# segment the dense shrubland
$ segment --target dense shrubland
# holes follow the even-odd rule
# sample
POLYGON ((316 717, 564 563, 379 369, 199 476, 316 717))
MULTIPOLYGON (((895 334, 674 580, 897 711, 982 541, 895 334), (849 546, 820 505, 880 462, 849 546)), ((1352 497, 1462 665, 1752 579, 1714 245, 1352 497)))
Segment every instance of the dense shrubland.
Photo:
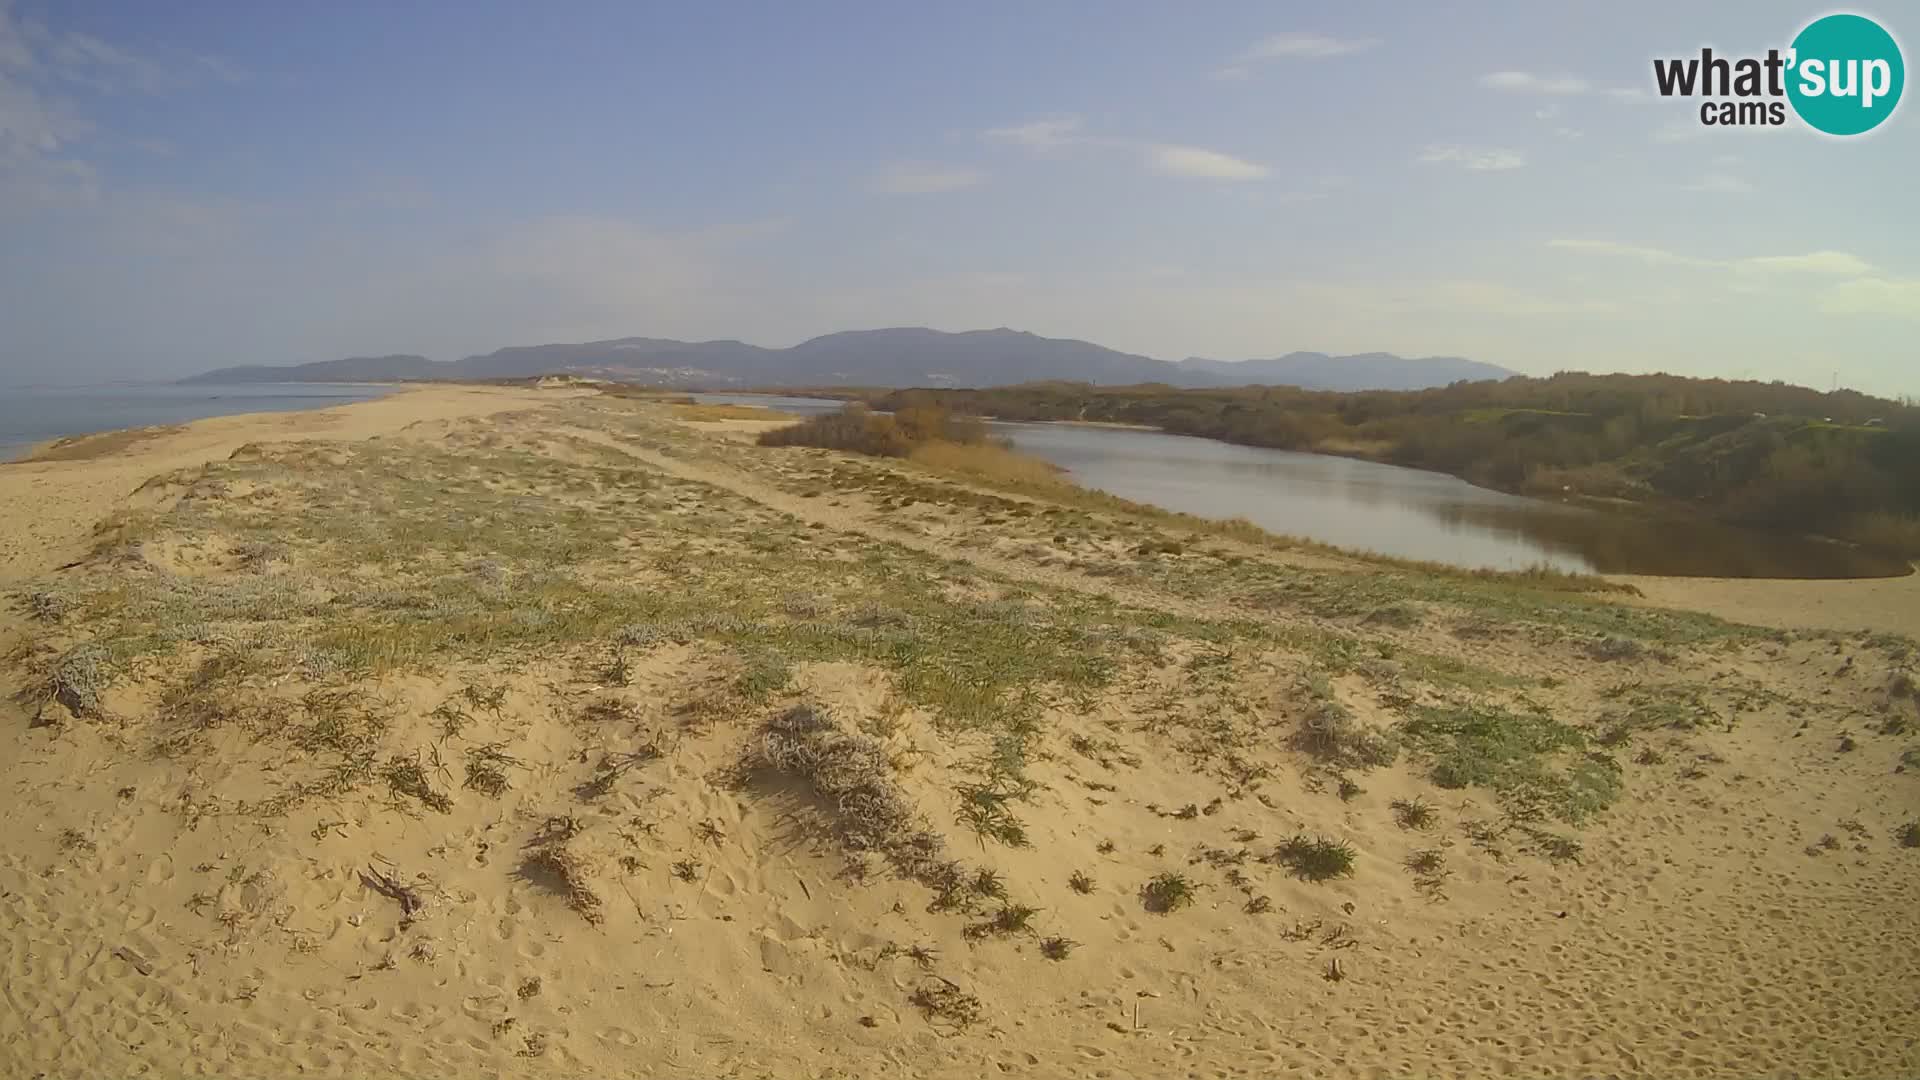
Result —
POLYGON ((977 419, 957 416, 940 405, 902 403, 890 413, 876 413, 863 404, 854 403, 839 412, 819 415, 792 425, 763 432, 758 441, 762 446, 806 446, 844 450, 880 457, 907 457, 918 447, 934 443, 977 445, 985 442, 985 426, 977 419))

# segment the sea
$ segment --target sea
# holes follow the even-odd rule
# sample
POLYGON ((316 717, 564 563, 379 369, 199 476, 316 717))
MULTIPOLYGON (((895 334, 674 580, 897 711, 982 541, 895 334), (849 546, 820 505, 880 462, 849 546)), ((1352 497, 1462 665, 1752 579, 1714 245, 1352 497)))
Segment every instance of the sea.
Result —
POLYGON ((53 439, 119 429, 176 424, 214 416, 321 408, 380 397, 392 391, 390 386, 358 384, 292 384, 260 383, 228 386, 124 383, 84 387, 0 386, 0 462, 16 460, 37 444, 53 439))

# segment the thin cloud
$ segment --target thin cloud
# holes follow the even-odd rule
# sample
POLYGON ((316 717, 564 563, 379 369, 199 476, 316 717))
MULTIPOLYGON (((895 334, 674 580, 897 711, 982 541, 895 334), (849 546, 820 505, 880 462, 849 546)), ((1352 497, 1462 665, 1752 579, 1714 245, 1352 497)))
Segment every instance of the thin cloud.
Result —
POLYGON ((250 77, 249 72, 237 65, 218 57, 206 55, 194 56, 194 62, 212 78, 221 82, 236 84, 247 82, 250 77))
POLYGON ((0 68, 34 69, 43 79, 59 81, 105 93, 132 92, 157 95, 207 81, 236 83, 246 80, 243 70, 220 57, 175 51, 135 52, 85 32, 57 30, 34 20, 12 21, 5 3, 0 3, 0 68))
MULTIPOLYGON (((1544 122, 1551 122, 1561 117, 1565 111, 1561 105, 1554 103, 1538 107, 1534 111, 1534 118, 1544 122)), ((1563 139, 1576 139, 1582 137, 1584 132, 1560 122, 1549 129, 1555 137, 1563 139)))
POLYGON ((900 163, 889 167, 868 181, 868 190, 883 194, 928 194, 949 192, 977 186, 987 181, 987 173, 976 169, 921 163, 900 163))
POLYGON ((1240 81, 1251 77, 1253 66, 1286 61, 1320 61, 1359 54, 1377 48, 1381 43, 1379 39, 1371 37, 1345 37, 1309 32, 1288 32, 1272 35, 1260 40, 1238 55, 1227 65, 1213 72, 1212 77, 1222 81, 1240 81))
POLYGON ((1267 167, 1228 154, 1200 148, 1169 145, 1161 145, 1149 148, 1148 159, 1152 168, 1164 174, 1205 179, 1240 181, 1262 179, 1271 174, 1267 167))
POLYGON ((983 134, 988 140, 1014 144, 1037 150, 1055 148, 1077 140, 1082 126, 1082 118, 1069 114, 1062 114, 1034 120, 1024 124, 989 129, 983 134))
POLYGON ((1225 152, 1180 144, 1165 143, 1130 137, 1085 133, 1078 116, 1054 116, 1016 125, 988 129, 982 136, 990 141, 1016 145, 1042 155, 1070 146, 1121 150, 1136 155, 1146 168, 1158 174, 1195 179, 1245 181, 1263 179, 1271 175, 1268 167, 1225 152))
POLYGON ((1522 71, 1507 70, 1490 73, 1481 77, 1480 84, 1488 88, 1508 92, 1569 96, 1588 93, 1593 87, 1586 80, 1571 76, 1544 76, 1522 71))
POLYGON ((11 0, 0 0, 0 71, 10 68, 21 70, 29 69, 35 66, 33 55, 27 44, 24 33, 18 24, 14 22, 10 13, 11 0))
POLYGON ((11 205, 33 206, 89 200, 97 196, 101 179, 93 164, 78 153, 98 131, 82 110, 86 90, 102 94, 128 93, 160 94, 215 77, 227 69, 215 58, 162 58, 136 53, 89 34, 57 30, 39 22, 14 16, 11 0, 0 0, 0 211, 11 205))
POLYGON ((0 213, 12 206, 36 206, 92 197, 99 184, 93 166, 72 156, 72 146, 92 133, 93 127, 60 92, 61 88, 40 58, 41 50, 29 28, 13 20, 6 0, 0 0, 0 213))
POLYGON ((1859 276, 1874 272, 1873 264, 1852 254, 1835 251, 1820 251, 1797 255, 1753 256, 1731 259, 1717 259, 1690 255, 1658 248, 1593 239, 1560 238, 1548 241, 1550 247, 1601 256, 1628 258, 1653 266, 1680 266, 1729 270, 1749 274, 1807 274, 1841 276, 1859 276))
POLYGON ((44 54, 52 70, 63 78, 88 88, 111 92, 127 88, 149 94, 158 94, 182 85, 187 81, 184 75, 155 60, 122 50, 102 40, 83 33, 69 33, 60 35, 42 34, 46 40, 44 54))
POLYGON ((1920 279, 1891 279, 1875 277, 1865 277, 1832 286, 1821 294, 1816 306, 1822 313, 1851 315, 1864 314, 1920 319, 1920 279))
POLYGON ((1525 167, 1526 157, 1521 151, 1503 148, 1477 148, 1453 144, 1431 145, 1423 151, 1417 159, 1421 162, 1451 164, 1470 171, 1504 171, 1525 167))
POLYGON ((1306 32, 1290 32, 1270 36, 1257 43, 1242 56, 1242 62, 1274 60, 1291 58, 1308 59, 1325 59, 1361 53, 1381 45, 1380 39, 1369 37, 1342 37, 1306 32))
POLYGON ((1734 261, 1734 268, 1738 270, 1773 273, 1808 273, 1826 275, 1863 275, 1872 272, 1874 267, 1866 261, 1848 253, 1833 251, 1821 251, 1803 255, 1751 257, 1734 261))

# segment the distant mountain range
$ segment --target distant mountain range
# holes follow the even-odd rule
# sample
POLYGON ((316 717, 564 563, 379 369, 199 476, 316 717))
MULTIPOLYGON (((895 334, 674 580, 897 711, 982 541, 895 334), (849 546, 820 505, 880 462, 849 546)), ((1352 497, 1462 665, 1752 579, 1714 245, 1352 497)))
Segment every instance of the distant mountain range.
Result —
POLYGON ((1081 340, 1049 338, 1004 328, 950 333, 920 327, 831 333, 785 349, 770 349, 730 340, 693 342, 637 337, 585 343, 511 347, 446 363, 415 355, 360 357, 287 366, 246 366, 220 369, 186 379, 183 383, 326 382, 513 378, 565 374, 663 386, 712 389, 781 386, 981 387, 1041 380, 1078 381, 1109 385, 1156 382, 1186 387, 1268 384, 1332 390, 1411 390, 1470 380, 1504 379, 1518 373, 1495 365, 1453 357, 1405 358, 1383 352, 1341 356, 1299 351, 1274 358, 1232 362, 1195 358, 1174 362, 1114 350, 1081 340))

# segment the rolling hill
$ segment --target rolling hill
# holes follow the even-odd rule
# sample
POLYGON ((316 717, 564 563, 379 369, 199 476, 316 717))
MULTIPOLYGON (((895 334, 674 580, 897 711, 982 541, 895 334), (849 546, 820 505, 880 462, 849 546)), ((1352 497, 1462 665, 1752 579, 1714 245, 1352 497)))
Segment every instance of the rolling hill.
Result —
POLYGON ((1405 358, 1382 352, 1345 356, 1297 352, 1274 358, 1231 362, 1194 358, 1175 363, 1074 339, 1051 338, 1005 328, 952 333, 923 328, 893 328, 829 334, 777 350, 731 340, 695 342, 637 337, 592 342, 509 347, 451 362, 437 362, 415 355, 352 358, 282 367, 254 365, 221 369, 182 380, 187 383, 316 382, 507 378, 568 374, 687 388, 818 385, 972 387, 1051 379, 1107 384, 1163 383, 1190 387, 1279 384, 1331 390, 1419 389, 1466 379, 1500 379, 1516 373, 1496 366, 1452 357, 1405 358))

